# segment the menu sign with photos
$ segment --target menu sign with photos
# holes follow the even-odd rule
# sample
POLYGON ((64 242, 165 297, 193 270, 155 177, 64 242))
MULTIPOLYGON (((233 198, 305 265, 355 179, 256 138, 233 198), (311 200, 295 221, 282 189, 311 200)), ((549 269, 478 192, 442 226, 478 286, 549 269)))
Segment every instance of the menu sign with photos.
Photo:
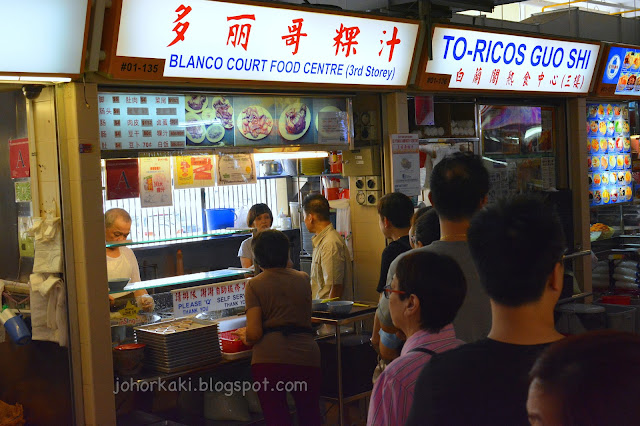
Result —
POLYGON ((171 164, 169 157, 139 157, 140 197, 141 207, 153 207, 172 206, 171 164))
POLYGON ((640 47, 635 48, 618 46, 611 46, 604 67, 602 81, 597 91, 602 95, 618 95, 630 97, 635 97, 640 96, 640 47))
POLYGON ((185 97, 181 95, 114 93, 98 93, 100 142, 102 150, 126 150, 130 149, 141 150, 147 149, 180 148, 185 148, 185 97))
POLYGON ((174 176, 174 186, 176 189, 183 188, 192 188, 209 187, 214 186, 215 181, 215 176, 213 168, 213 155, 195 155, 193 156, 181 156, 173 157, 174 165, 173 164, 174 176))
POLYGON ((419 147, 418 135, 414 134, 392 134, 391 139, 392 162, 393 182, 394 191, 401 192, 410 197, 421 194, 419 147))
POLYGON ((632 182, 632 166, 629 115, 629 105, 625 103, 602 103, 587 103, 587 131, 588 137, 587 144, 588 160, 589 200, 591 206, 605 205, 631 201, 633 197, 632 182))
POLYGON ((130 198, 136 198, 140 196, 139 185, 139 171, 137 159, 114 159, 112 160, 106 160, 105 166, 106 170, 106 196, 107 200, 123 199, 130 198))

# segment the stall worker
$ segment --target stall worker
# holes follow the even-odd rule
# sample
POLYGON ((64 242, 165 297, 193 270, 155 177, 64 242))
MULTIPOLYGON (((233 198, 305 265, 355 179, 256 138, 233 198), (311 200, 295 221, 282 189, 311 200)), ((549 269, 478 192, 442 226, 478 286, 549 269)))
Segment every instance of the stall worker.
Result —
POLYGON ((394 192, 385 195, 379 199, 377 206, 379 218, 379 226, 381 231, 385 238, 391 241, 382 252, 380 273, 378 285, 376 291, 381 294, 386 284, 387 274, 391 262, 399 255, 411 249, 409 238, 410 223, 413 213, 413 203, 409 197, 402 193, 398 192, 394 192))
MULTIPOLYGON (((467 284, 467 293, 462 306, 453 322, 457 337, 466 342, 472 342, 487 336, 491 325, 491 309, 487 292, 481 285, 476 266, 473 261, 467 240, 467 232, 471 218, 486 204, 489 187, 489 176, 480 156, 459 152, 444 157, 434 168, 430 178, 431 191, 428 196, 439 216, 441 239, 417 250, 429 251, 450 256, 457 261, 464 273, 467 284)), ((384 298, 380 300, 375 320, 380 322, 382 329, 379 334, 380 354, 387 359, 392 359, 398 356, 402 341, 397 335, 389 314, 388 301, 384 298)), ((389 285, 396 270, 397 263, 402 254, 391 264, 387 281, 389 285)), ((379 338, 374 335, 371 339, 379 338)))
MULTIPOLYGON (((109 280, 122 279, 130 278, 130 283, 141 282, 137 259, 132 250, 126 246, 106 247, 107 272, 109 280)), ((131 229, 132 218, 125 209, 113 208, 105 211, 105 238, 107 243, 117 243, 126 241, 131 229)), ((152 298, 145 289, 137 290, 133 293, 139 308, 150 313, 154 308, 154 302, 152 298)), ((112 306, 116 298, 121 297, 129 292, 120 292, 108 295, 112 306)))
POLYGON ((553 425, 573 426, 592 425, 627 425, 638 424, 640 417, 640 405, 637 400, 640 390, 640 338, 637 334, 608 330, 598 330, 566 338, 548 347, 537 360, 530 373, 531 381, 528 394, 527 407, 529 422, 532 426, 553 425))
POLYGON ((276 384, 305 383, 304 387, 292 389, 291 393, 295 401, 299 424, 306 425, 321 425, 319 398, 321 385, 320 350, 312 334, 311 321, 311 291, 309 275, 287 267, 289 247, 289 241, 285 234, 276 230, 265 230, 254 237, 252 243, 255 263, 264 271, 248 282, 245 291, 246 314, 247 322, 246 328, 237 329, 236 334, 247 344, 254 344, 252 358, 252 375, 255 383, 269 383, 267 387, 261 386, 257 391, 267 425, 292 425, 284 388, 280 389, 276 384))
POLYGON ((353 296, 352 281, 352 266, 349 251, 342 237, 334 228, 330 221, 330 206, 326 198, 320 194, 310 194, 303 201, 304 222, 308 230, 315 235, 312 239, 313 247, 312 262, 310 278, 313 298, 318 299, 340 298, 344 300, 352 300, 353 296))
POLYGON ((510 200, 501 200, 483 209, 473 217, 468 232, 469 246, 483 286, 489 294, 493 321, 488 337, 433 356, 420 373, 415 385, 414 398, 407 425, 443 424, 464 425, 524 425, 528 423, 526 405, 528 387, 528 374, 536 359, 547 346, 563 338, 555 329, 554 310, 563 287, 563 255, 565 244, 561 223, 551 208, 538 199, 527 196, 520 196, 510 200))
MULTIPOLYGON (((271 211, 267 204, 261 203, 252 205, 247 216, 247 225, 252 228, 256 228, 258 233, 272 227, 273 221, 273 216, 271 211)), ((252 267, 254 263, 253 254, 251 246, 252 242, 252 236, 242 242, 238 254, 242 268, 248 268, 252 267)))
POLYGON ((416 251, 405 256, 399 261, 397 271, 390 287, 384 287, 384 297, 389 299, 390 310, 394 324, 403 332, 407 339, 402 349, 401 355, 386 367, 375 383, 371 397, 367 425, 404 425, 411 407, 416 380, 422 368, 435 353, 440 353, 454 348, 464 343, 456 338, 452 322, 465 297, 466 285, 464 275, 455 261, 449 257, 433 253, 416 251))

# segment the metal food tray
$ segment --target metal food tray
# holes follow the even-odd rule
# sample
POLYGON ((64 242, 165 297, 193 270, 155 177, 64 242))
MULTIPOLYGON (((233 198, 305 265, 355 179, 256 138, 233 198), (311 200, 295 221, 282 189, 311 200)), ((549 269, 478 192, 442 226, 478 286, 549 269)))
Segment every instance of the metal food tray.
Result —
POLYGON ((205 341, 209 341, 214 342, 219 340, 218 333, 212 333, 210 334, 202 334, 181 336, 170 340, 163 338, 158 339, 145 334, 136 334, 136 338, 139 343, 148 343, 166 347, 182 345, 195 344, 205 341))
POLYGON ((208 328, 215 328, 217 331, 217 323, 215 323, 208 321, 197 319, 193 317, 182 317, 184 318, 173 319, 166 321, 149 324, 143 326, 135 327, 134 330, 157 336, 171 336, 180 335, 191 332, 197 331, 201 332, 206 330, 208 328), (185 320, 189 320, 197 326, 184 330, 177 331, 170 333, 161 333, 154 330, 150 330, 151 328, 166 327, 185 321, 185 320))
POLYGON ((190 370, 194 368, 206 366, 215 364, 220 362, 220 360, 216 360, 214 361, 204 361, 199 363, 189 364, 183 366, 173 367, 169 368, 160 366, 149 366, 153 369, 162 373, 175 373, 183 371, 190 370))
POLYGON ((217 356, 204 356, 192 357, 180 359, 173 361, 159 360, 153 359, 145 360, 145 364, 156 366, 160 366, 168 368, 172 368, 178 366, 187 365, 207 361, 214 361, 222 359, 222 357, 219 353, 217 356))
POLYGON ((221 350, 208 350, 206 351, 201 351, 179 354, 168 354, 160 352, 149 352, 145 357, 145 358, 170 361, 190 358, 194 358, 206 356, 212 356, 221 354, 221 350))
POLYGON ((144 343, 148 349, 170 353, 177 352, 175 351, 183 352, 186 350, 197 350, 207 348, 216 349, 220 349, 220 346, 214 342, 205 341, 203 342, 196 342, 193 344, 191 344, 187 347, 181 344, 177 345, 158 345, 160 344, 146 342, 142 340, 138 340, 138 343, 144 343))

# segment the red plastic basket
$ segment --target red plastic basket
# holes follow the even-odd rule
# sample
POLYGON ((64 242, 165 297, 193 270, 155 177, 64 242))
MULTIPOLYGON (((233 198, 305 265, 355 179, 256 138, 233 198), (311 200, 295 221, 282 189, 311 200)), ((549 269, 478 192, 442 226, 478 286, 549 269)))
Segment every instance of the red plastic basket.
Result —
POLYGON ((222 352, 229 353, 235 353, 250 350, 252 347, 244 344, 237 336, 233 334, 235 330, 228 330, 230 331, 218 332, 222 349, 222 352))
POLYGON ((609 304, 624 305, 630 305, 631 300, 631 296, 619 295, 608 295, 606 296, 602 296, 600 300, 598 301, 601 303, 609 304))

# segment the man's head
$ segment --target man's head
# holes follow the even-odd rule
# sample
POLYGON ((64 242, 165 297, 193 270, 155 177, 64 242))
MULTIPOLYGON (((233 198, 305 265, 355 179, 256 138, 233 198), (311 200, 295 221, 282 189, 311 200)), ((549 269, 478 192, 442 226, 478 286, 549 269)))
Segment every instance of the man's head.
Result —
POLYGON ((323 195, 316 193, 308 195, 304 198, 302 206, 304 215, 304 221, 307 228, 311 233, 317 233, 321 231, 330 223, 330 208, 329 203, 323 195))
POLYGON ((105 239, 107 243, 121 242, 126 240, 130 232, 132 220, 131 217, 126 210, 118 208, 113 208, 105 211, 105 239))
POLYGON ((456 261, 449 257, 431 252, 417 251, 408 254, 400 259, 391 286, 391 292, 385 291, 389 298, 389 308, 394 325, 404 331, 418 326, 422 329, 435 333, 453 321, 466 295, 466 282, 463 274, 456 261))
POLYGON ((409 197, 402 193, 398 192, 395 192, 385 195, 379 199, 377 206, 379 217, 379 225, 382 232, 386 238, 390 238, 392 228, 401 229, 409 228, 414 209, 413 203, 409 197))
POLYGON ((518 196, 508 200, 504 199, 485 208, 475 215, 471 222, 468 232, 468 242, 481 282, 491 299, 498 304, 510 307, 517 307, 542 300, 543 294, 549 294, 554 305, 562 288, 563 268, 561 258, 565 248, 565 243, 562 226, 553 208, 535 196, 518 196))
POLYGON ((410 231, 410 242, 413 248, 417 248, 429 245, 429 244, 440 239, 440 227, 439 218, 436 210, 432 208, 418 218, 413 225, 410 231))
POLYGON ((252 240, 252 248, 255 262, 261 269, 278 268, 286 268, 289 258, 289 241, 286 235, 280 231, 268 229, 256 234, 252 240))
POLYGON ((458 152, 443 158, 433 169, 430 179, 430 189, 429 198, 436 209, 441 219, 452 221, 468 220, 484 205, 489 189, 489 179, 488 172, 484 166, 480 157, 470 153, 458 152))

